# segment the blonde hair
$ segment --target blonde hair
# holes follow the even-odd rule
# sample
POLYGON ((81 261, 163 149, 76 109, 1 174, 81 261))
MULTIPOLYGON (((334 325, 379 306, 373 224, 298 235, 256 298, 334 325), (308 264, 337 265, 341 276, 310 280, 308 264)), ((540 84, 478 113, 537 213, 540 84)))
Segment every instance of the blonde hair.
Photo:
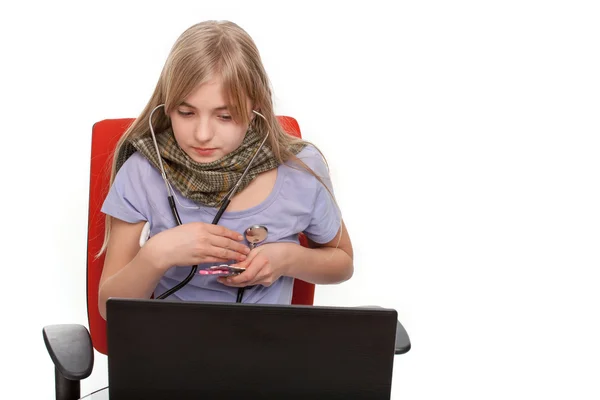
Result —
MULTIPOLYGON (((299 142, 309 143, 285 133, 274 112, 270 84, 258 50, 250 35, 236 24, 228 21, 205 21, 194 25, 184 31, 174 44, 164 66, 152 96, 143 110, 121 137, 116 145, 110 173, 110 185, 112 185, 116 174, 118 154, 128 140, 149 134, 148 119, 153 109, 162 104, 164 112, 156 112, 153 116, 154 132, 161 132, 171 127, 168 115, 178 107, 198 86, 208 81, 216 75, 220 76, 233 120, 244 125, 252 123, 257 132, 269 132, 268 143, 279 163, 291 160, 317 178, 335 200, 330 190, 316 173, 289 150, 290 144, 299 142), (246 100, 249 99, 254 109, 260 112, 264 118, 256 117, 251 122, 246 100)), ((111 219, 107 214, 105 225, 105 236, 103 245, 98 254, 99 257, 106 249, 110 235, 111 219)))

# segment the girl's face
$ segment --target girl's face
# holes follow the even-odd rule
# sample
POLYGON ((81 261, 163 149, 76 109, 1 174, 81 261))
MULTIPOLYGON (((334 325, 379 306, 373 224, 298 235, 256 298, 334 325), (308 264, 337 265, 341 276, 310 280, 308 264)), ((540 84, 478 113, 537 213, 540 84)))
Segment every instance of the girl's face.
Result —
MULTIPOLYGON (((244 139, 248 125, 234 122, 229 111, 229 106, 226 100, 220 78, 214 78, 198 87, 179 105, 169 114, 175 138, 182 149, 195 161, 199 163, 208 163, 220 159, 238 148, 244 139)), ((246 108, 250 111, 250 100, 246 108)))

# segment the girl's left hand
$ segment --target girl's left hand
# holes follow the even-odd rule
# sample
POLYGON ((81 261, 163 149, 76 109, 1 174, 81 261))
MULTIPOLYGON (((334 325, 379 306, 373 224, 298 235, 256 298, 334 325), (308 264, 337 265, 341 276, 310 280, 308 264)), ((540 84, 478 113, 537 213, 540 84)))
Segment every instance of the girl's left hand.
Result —
POLYGON ((245 268, 246 270, 237 276, 229 277, 222 277, 218 278, 219 282, 227 286, 234 287, 242 287, 258 285, 262 285, 268 287, 278 279, 286 274, 287 264, 293 246, 300 246, 294 243, 268 243, 257 247, 248 254, 247 259, 231 266, 245 268))

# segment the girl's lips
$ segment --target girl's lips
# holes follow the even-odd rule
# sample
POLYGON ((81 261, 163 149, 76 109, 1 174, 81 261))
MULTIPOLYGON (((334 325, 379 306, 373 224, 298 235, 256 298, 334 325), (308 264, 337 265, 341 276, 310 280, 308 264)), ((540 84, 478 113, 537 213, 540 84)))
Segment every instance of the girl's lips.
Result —
POLYGON ((193 148, 199 155, 204 156, 208 156, 212 154, 216 149, 214 148, 193 148))

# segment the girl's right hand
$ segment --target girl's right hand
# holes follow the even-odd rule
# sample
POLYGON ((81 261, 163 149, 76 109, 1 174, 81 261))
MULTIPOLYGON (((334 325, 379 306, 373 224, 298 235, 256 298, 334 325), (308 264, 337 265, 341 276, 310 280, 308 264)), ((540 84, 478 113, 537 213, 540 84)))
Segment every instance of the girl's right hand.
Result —
POLYGON ((188 223, 163 231, 149 239, 144 247, 151 247, 150 251, 159 268, 166 270, 174 266, 187 266, 210 262, 225 262, 231 260, 244 261, 250 249, 246 246, 238 242, 244 239, 241 234, 219 225, 210 224, 199 222, 188 223))

